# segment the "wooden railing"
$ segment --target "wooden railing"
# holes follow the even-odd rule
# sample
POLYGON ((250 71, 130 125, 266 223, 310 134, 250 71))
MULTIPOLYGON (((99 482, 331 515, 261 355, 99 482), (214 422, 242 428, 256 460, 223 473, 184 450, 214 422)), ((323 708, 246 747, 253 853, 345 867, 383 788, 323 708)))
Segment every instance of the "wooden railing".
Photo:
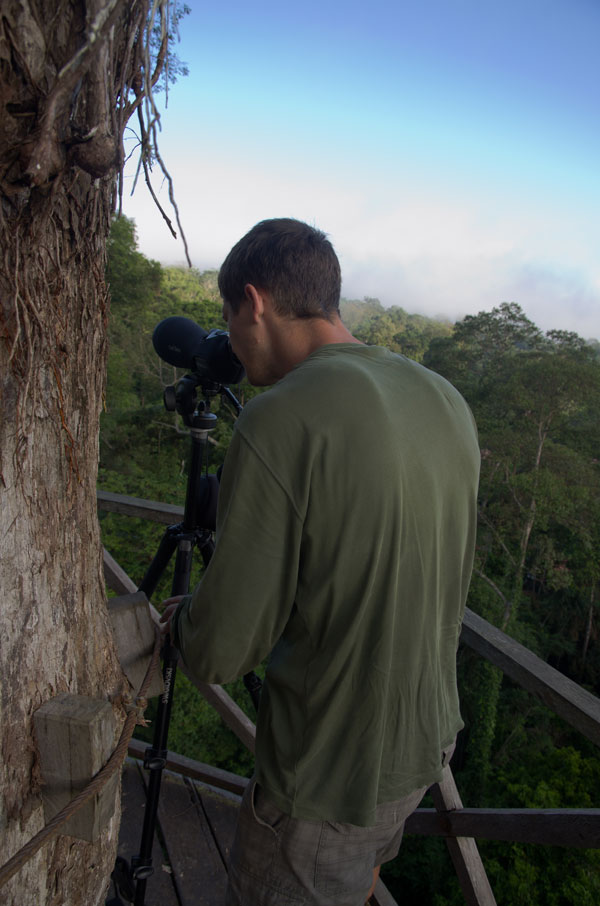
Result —
MULTIPOLYGON (((406 833, 443 836, 446 840, 466 902, 470 906, 495 906, 496 902, 475 843, 475 838, 501 841, 600 849, 600 809, 470 809, 463 806, 449 766, 444 769, 443 781, 430 789, 435 809, 418 809, 406 822, 406 833)), ((492 663, 595 744, 600 746, 600 700, 547 664, 529 650, 467 608, 460 641, 492 663)), ((166 524, 179 521, 183 515, 183 508, 98 491, 98 508, 166 524)), ((181 665, 182 669, 245 745, 254 752, 255 729, 252 723, 221 687, 197 682, 181 665)), ((245 784, 242 778, 170 753, 169 767, 182 773, 237 792, 242 792, 245 784)), ((124 573, 109 554, 105 552, 104 565, 107 584, 120 595, 136 591, 135 583, 124 573)), ((375 901, 381 906, 395 906, 393 899, 380 881, 375 892, 375 901)), ((132 741, 131 754, 139 756, 140 743, 132 741)), ((154 619, 158 619, 158 613, 151 607, 154 619)))

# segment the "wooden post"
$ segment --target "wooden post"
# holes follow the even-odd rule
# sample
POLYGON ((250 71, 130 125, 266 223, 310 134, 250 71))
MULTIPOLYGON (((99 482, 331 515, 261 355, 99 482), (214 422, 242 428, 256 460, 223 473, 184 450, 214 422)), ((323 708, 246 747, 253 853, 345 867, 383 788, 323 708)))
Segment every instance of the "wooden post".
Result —
MULTIPOLYGON (((466 903, 470 906, 496 906, 496 901, 484 868, 476 843, 473 838, 461 837, 447 837, 446 841, 466 903)), ((442 814, 446 811, 450 811, 462 808, 462 803, 449 764, 443 770, 443 778, 441 782, 432 786, 430 790, 436 809, 442 814)))
MULTIPOLYGON (((33 715, 43 784, 42 795, 46 823, 81 791, 105 764, 114 749, 116 723, 111 705, 105 701, 67 693, 61 693, 41 706, 33 715)), ((119 776, 117 771, 101 790, 76 812, 62 828, 60 833, 91 842, 96 841, 114 813, 119 776)))
MULTIPOLYGON (((136 694, 143 682, 153 651, 155 640, 155 631, 147 599, 143 591, 108 599, 108 606, 117 652, 121 666, 136 694)), ((156 669, 146 696, 148 698, 160 695, 165 691, 160 669, 156 669)))

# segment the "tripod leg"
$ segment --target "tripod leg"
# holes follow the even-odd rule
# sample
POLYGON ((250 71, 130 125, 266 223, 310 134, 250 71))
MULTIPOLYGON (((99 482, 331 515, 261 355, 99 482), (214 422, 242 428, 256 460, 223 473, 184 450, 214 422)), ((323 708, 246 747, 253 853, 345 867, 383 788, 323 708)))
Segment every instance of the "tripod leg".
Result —
MULTIPOLYGON (((167 753, 167 739, 172 705, 178 653, 167 635, 163 651, 163 677, 165 689, 158 706, 152 747, 145 751, 144 765, 149 771, 149 775, 145 814, 139 856, 132 861, 133 875, 137 882, 134 902, 135 906, 144 906, 147 878, 153 873, 152 860, 152 850, 163 770, 166 763, 167 753)), ((193 544, 188 536, 179 539, 175 568, 172 585, 172 596, 186 594, 189 590, 192 562, 193 544)))
MULTIPOLYGON (((187 396, 182 395, 181 401, 192 405, 190 412, 179 409, 189 427, 192 444, 183 521, 182 525, 169 527, 163 537, 157 553, 140 586, 147 597, 151 596, 173 553, 177 548, 177 554, 172 587, 172 596, 187 594, 189 590, 194 545, 199 543, 206 561, 208 551, 204 550, 211 535, 210 530, 199 532, 198 483, 200 479, 203 459, 209 432, 214 426, 215 417, 208 413, 208 406, 196 409, 196 392, 187 396)), ((132 860, 132 871, 136 884, 134 906, 144 906, 147 879, 152 873, 152 847, 157 814, 162 772, 166 763, 168 730, 172 704, 178 653, 167 635, 163 649, 163 674, 165 690, 159 701, 152 747, 146 750, 144 764, 150 772, 142 837, 139 856, 132 860)))
POLYGON ((140 584, 139 590, 145 593, 147 598, 150 599, 158 583, 170 561, 173 554, 177 548, 181 530, 181 525, 174 525, 167 528, 161 540, 158 550, 140 584))
POLYGON ((164 692, 159 701, 152 747, 145 751, 144 766, 149 772, 143 828, 139 855, 132 860, 133 876, 136 882, 134 905, 140 906, 144 904, 147 879, 153 873, 152 858, 152 849, 159 801, 162 772, 166 763, 167 753, 166 745, 173 697, 173 692, 178 654, 168 638, 163 650, 163 678, 165 687, 164 692))

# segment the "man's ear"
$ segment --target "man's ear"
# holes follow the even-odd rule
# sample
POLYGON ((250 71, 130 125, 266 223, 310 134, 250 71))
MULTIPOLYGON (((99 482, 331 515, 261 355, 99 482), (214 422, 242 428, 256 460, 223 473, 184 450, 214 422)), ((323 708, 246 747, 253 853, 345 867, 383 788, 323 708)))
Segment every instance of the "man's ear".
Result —
POLYGON ((245 299, 249 302, 253 321, 258 322, 264 314, 265 305, 264 294, 253 285, 249 283, 244 286, 245 299))

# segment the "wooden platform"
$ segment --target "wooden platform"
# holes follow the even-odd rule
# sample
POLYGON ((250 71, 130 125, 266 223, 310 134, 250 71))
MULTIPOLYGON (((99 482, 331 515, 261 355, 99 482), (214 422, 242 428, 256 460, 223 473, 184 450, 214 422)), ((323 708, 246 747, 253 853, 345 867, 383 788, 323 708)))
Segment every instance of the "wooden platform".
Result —
MULTIPOLYGON (((220 783, 220 789, 191 777, 165 770, 162 777, 157 826, 152 856, 154 871, 146 883, 145 906, 224 906, 227 879, 227 867, 234 836, 241 795, 229 791, 226 787, 241 789, 247 781, 232 774, 192 762, 179 756, 172 756, 188 770, 202 774, 203 766, 220 783)), ((139 853, 144 817, 146 797, 145 786, 147 775, 138 759, 129 757, 124 764, 122 778, 122 817, 117 854, 129 862, 139 853)), ((380 879, 370 902, 373 906, 398 906, 380 879)), ((115 887, 112 883, 106 902, 116 895, 115 887)), ((133 740, 132 749, 141 749, 140 744, 133 740)), ((130 902, 121 891, 121 901, 130 902)))
MULTIPOLYGON (((240 797, 232 793, 214 789, 198 781, 165 771, 162 778, 157 830, 153 852, 154 872, 147 882, 145 906, 223 906, 227 878, 226 869, 235 830, 240 797)), ((139 852, 145 809, 145 772, 138 761, 127 758, 123 771, 122 804, 122 818, 119 839, 118 854, 129 861, 139 852)), ((109 895, 115 895, 113 886, 109 895)))

